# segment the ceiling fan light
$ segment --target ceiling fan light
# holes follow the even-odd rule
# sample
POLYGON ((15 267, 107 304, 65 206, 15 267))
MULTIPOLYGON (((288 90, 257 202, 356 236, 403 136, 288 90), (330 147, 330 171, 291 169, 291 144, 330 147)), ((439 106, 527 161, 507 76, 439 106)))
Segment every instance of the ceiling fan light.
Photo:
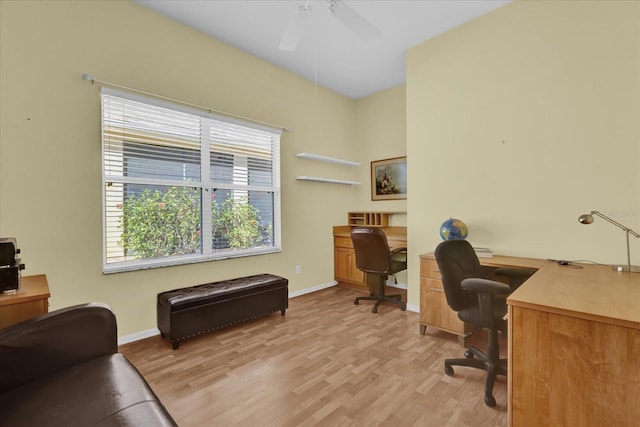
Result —
POLYGON ((303 13, 309 15, 313 14, 312 13, 312 9, 309 1, 307 1, 304 5, 300 5, 297 9, 299 13, 303 13))

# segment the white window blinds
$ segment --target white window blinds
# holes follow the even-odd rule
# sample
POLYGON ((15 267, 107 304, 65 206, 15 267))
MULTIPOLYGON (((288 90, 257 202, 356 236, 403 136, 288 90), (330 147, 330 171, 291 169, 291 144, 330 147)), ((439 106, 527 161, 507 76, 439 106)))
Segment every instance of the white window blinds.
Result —
POLYGON ((190 109, 102 88, 103 187, 104 203, 104 271, 111 272, 280 251, 280 174, 279 153, 280 131, 251 125, 190 109))

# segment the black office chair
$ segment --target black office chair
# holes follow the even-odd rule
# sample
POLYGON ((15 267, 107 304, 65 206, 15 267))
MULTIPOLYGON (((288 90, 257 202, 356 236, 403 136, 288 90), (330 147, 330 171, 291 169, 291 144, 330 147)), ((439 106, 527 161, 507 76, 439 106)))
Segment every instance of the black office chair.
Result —
POLYGON ((507 332, 507 323, 504 317, 507 312, 505 296, 532 275, 535 270, 510 268, 501 268, 496 270, 495 274, 509 277, 509 285, 499 282, 483 278, 483 270, 471 244, 465 240, 453 240, 440 243, 434 252, 440 272, 447 303, 456 312, 461 320, 475 326, 478 330, 484 328, 488 330, 488 341, 486 353, 471 345, 464 354, 465 358, 445 360, 445 373, 451 377, 454 373, 452 366, 467 366, 485 370, 487 374, 485 386, 485 404, 490 407, 497 405, 492 393, 497 374, 507 376, 507 359, 500 359, 498 331, 507 332))
POLYGON ((360 300, 372 300, 376 302, 371 312, 377 313, 378 306, 385 301, 399 305, 402 311, 406 310, 406 303, 402 301, 401 295, 385 295, 385 284, 389 275, 393 275, 407 268, 406 259, 398 260, 394 258, 398 253, 406 252, 406 248, 398 248, 390 250, 386 236, 381 229, 373 227, 357 227, 350 230, 356 258, 356 267, 367 274, 367 281, 370 291, 369 296, 355 298, 354 304, 358 305, 360 300))

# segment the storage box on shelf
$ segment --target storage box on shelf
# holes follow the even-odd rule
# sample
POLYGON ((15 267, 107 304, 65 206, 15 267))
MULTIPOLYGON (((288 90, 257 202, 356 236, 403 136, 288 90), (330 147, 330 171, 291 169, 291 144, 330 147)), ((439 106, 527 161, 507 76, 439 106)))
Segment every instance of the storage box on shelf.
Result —
POLYGON ((382 227, 388 227, 389 221, 389 217, 390 213, 384 212, 348 212, 348 226, 359 226, 382 227))

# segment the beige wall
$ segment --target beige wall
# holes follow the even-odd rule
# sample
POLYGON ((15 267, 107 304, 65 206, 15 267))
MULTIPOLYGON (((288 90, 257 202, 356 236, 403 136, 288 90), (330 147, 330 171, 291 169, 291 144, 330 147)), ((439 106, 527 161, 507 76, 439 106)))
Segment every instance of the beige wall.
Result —
POLYGON ((17 236, 27 268, 25 274, 47 273, 51 290, 51 309, 88 301, 104 301, 117 312, 120 336, 155 328, 155 294, 168 289, 266 271, 288 277, 291 293, 333 282, 332 226, 345 223, 347 210, 354 208, 358 187, 296 181, 296 175, 317 175, 351 179, 359 172, 294 157, 299 151, 357 160, 356 145, 356 102, 329 91, 130 2, 1 2, 0 14, 0 236, 17 236), (81 73, 89 73, 96 78, 294 128, 294 132, 282 135, 283 253, 110 275, 102 275, 100 113, 99 89, 80 78, 81 73), (295 274, 295 265, 302 265, 302 275, 295 274))
MULTIPOLYGON (((357 201, 358 209, 376 211, 406 212, 406 200, 378 201, 371 201, 370 166, 371 161, 404 156, 406 155, 406 88, 404 84, 380 92, 363 99, 358 100, 356 107, 357 139, 357 149, 361 166, 358 170, 359 174, 357 180, 362 182, 357 201)), ((406 216, 394 215, 391 220, 394 225, 406 225, 406 216)))
MULTIPOLYGON (((358 188, 358 195, 356 199, 354 209, 369 211, 400 212, 391 216, 389 224, 397 226, 407 226, 407 200, 371 201, 371 176, 370 161, 406 156, 406 86, 402 84, 359 100, 356 105, 357 145, 358 161, 362 164, 357 170, 358 176, 356 180, 362 183, 358 188)), ((399 285, 407 285, 407 271, 402 271, 396 276, 399 285)), ((412 191, 409 184, 408 192, 412 191)), ((409 262, 415 259, 410 257, 409 262)))
MULTIPOLYGON (((544 258, 585 259, 608 263, 623 263, 626 258, 624 232, 601 220, 587 227, 577 222, 579 214, 597 209, 636 230, 640 229, 640 128, 640 2, 616 1, 601 2, 559 1, 554 2, 516 2, 410 50, 407 61, 407 150, 411 195, 408 201, 409 251, 415 254, 431 251, 439 243, 438 228, 442 221, 451 216, 464 220, 469 227, 469 239, 474 245, 491 247, 498 253, 544 258)), ((418 265, 414 262, 409 270, 410 302, 418 302, 418 265)), ((640 241, 634 238, 631 249, 634 263, 640 263, 640 241)))
MULTIPOLYGON (((333 281, 332 225, 345 224, 347 210, 409 211, 408 216, 394 216, 393 224, 409 226, 410 267, 408 276, 410 304, 419 305, 417 255, 437 246, 439 224, 451 215, 468 223, 471 243, 514 255, 620 262, 625 258, 624 233, 600 220, 587 228, 576 223, 578 214, 597 208, 634 229, 640 229, 640 128, 640 8, 638 2, 517 2, 408 51, 407 83, 358 101, 349 100, 129 2, 0 2, 0 236, 17 236, 29 274, 47 273, 52 291, 51 309, 96 299, 109 303, 117 313, 121 336, 155 328, 155 295, 164 289, 265 271, 289 277, 291 293, 333 281), (282 138, 283 253, 279 254, 103 276, 101 272, 100 109, 98 89, 79 78, 84 71, 98 78, 294 128, 282 138), (407 154, 410 198, 406 201, 370 201, 369 161, 407 154), (300 151, 357 161, 363 165, 350 168, 295 158, 300 151), (363 181, 358 187, 296 181, 299 174, 363 181), (302 275, 295 274, 295 265, 302 265, 302 275)), ((640 246, 634 238, 632 252, 635 263, 640 263, 640 246)))

